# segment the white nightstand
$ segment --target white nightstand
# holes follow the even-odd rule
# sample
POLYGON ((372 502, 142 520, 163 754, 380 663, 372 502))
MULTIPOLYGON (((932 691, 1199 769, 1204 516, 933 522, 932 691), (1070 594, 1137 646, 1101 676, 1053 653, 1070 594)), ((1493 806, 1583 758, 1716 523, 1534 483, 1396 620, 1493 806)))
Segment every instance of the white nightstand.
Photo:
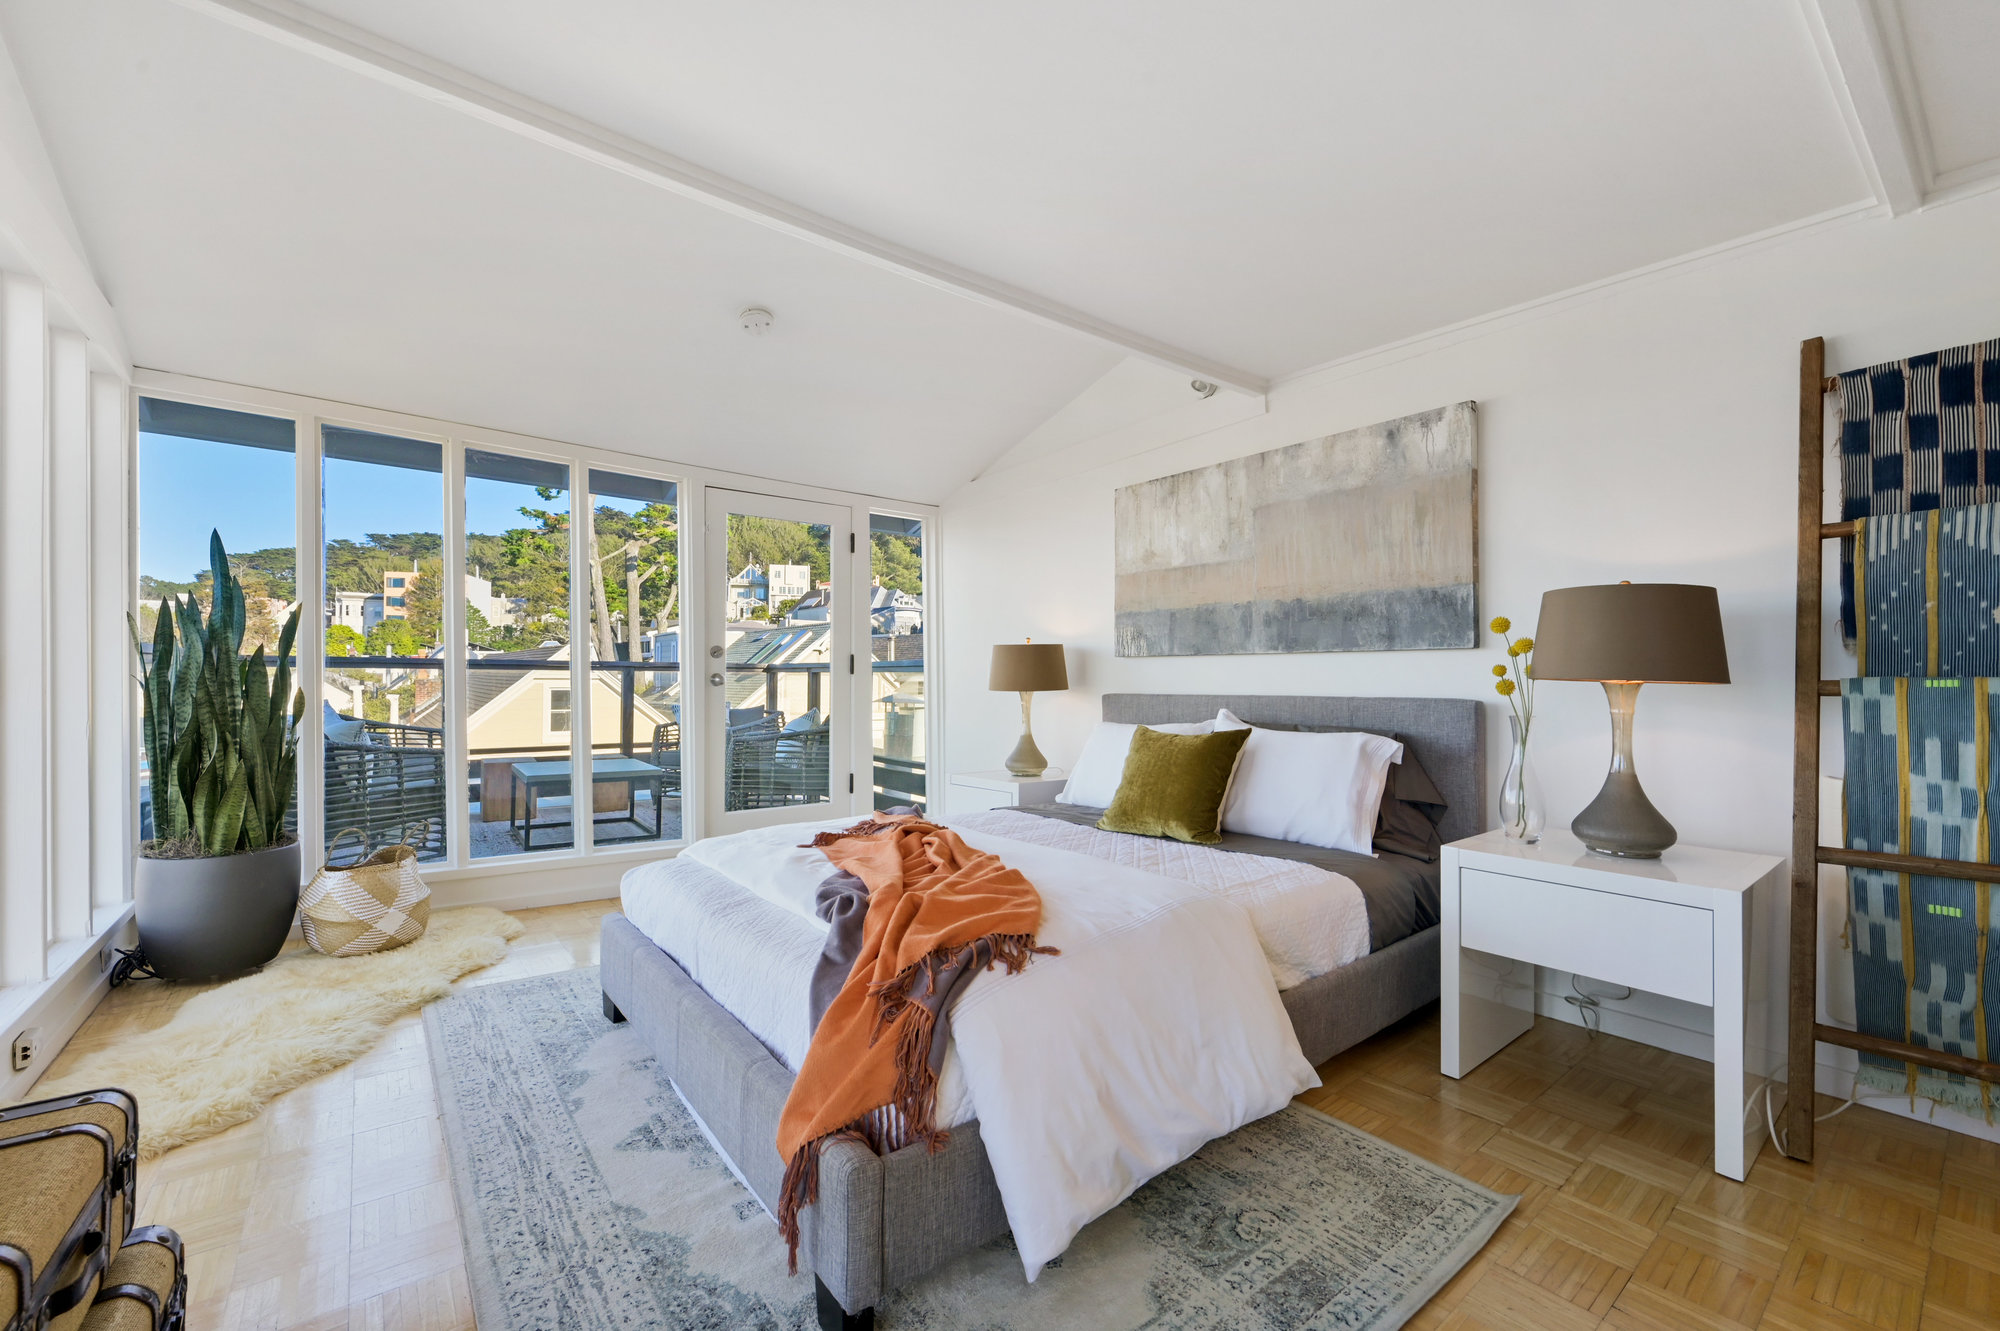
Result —
POLYGON ((1745 1123, 1746 964, 1754 889, 1775 890, 1783 862, 1775 857, 1676 845, 1654 861, 1593 855, 1566 830, 1546 833, 1538 844, 1524 846, 1494 831, 1444 847, 1442 859, 1442 1073, 1460 1078, 1530 1028, 1534 1019, 1534 966, 1545 966, 1712 1007, 1714 1038, 1715 1171, 1742 1181, 1767 1134, 1761 1112, 1745 1123))
POLYGON ((1006 807, 1052 802, 1063 788, 1067 778, 1062 769, 1051 767, 1038 777, 1022 777, 1013 775, 1002 769, 956 773, 949 778, 953 787, 977 794, 969 795, 967 800, 983 798, 987 808, 1006 807))

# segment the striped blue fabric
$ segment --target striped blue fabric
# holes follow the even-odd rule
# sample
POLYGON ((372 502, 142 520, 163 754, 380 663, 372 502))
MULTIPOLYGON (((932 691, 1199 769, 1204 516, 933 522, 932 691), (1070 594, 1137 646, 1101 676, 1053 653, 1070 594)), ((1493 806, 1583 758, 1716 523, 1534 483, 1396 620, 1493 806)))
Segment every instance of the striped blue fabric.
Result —
MULTIPOLYGON (((2000 502, 2000 405, 2000 373, 2000 339, 1925 354, 1841 374, 1839 443, 1843 520, 2000 502)), ((1853 597, 1853 541, 1842 542, 1842 627, 1851 642, 1857 629, 1853 597)))
MULTIPOLYGON (((1849 848, 1994 864, 1992 829, 2000 812, 2000 759, 1992 742, 2000 715, 2000 679, 1869 678, 1844 681, 1845 841, 1849 848)), ((2000 1025, 2000 888, 1994 884, 1863 869, 1849 869, 1850 931, 1858 1029, 1866 1033, 1977 1058, 1991 1059, 1990 1036, 2000 1025)), ((1916 1094, 1991 1116, 1994 1089, 1985 1083, 1872 1055, 1861 1055, 1860 1080, 1873 1087, 1916 1094)))
POLYGON ((1856 564, 1852 582, 1857 628, 1853 643, 1861 676, 2000 677, 2000 504, 1984 504, 1858 519, 1856 564))

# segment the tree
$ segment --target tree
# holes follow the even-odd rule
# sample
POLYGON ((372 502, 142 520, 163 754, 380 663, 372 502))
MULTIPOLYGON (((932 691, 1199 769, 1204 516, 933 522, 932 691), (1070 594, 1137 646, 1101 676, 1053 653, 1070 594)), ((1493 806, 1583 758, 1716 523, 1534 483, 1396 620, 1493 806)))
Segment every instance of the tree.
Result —
POLYGON ((750 564, 787 564, 808 566, 813 583, 825 582, 830 574, 830 529, 823 525, 731 513, 728 522, 728 573, 733 574, 750 564))
POLYGON ((790 613, 792 609, 796 607, 800 598, 787 598, 780 601, 771 612, 773 618, 782 618, 790 613))
POLYGON ((882 586, 914 595, 922 595, 922 558, 918 537, 882 532, 873 532, 871 542, 871 572, 882 586))
POLYGON ((325 653, 329 658, 359 656, 365 648, 365 638, 349 625, 331 625, 326 631, 325 642, 325 653))
MULTIPOLYGON (((569 584, 568 514, 525 507, 518 511, 535 522, 533 527, 512 528, 502 534, 496 571, 506 576, 493 578, 496 589, 505 588, 504 594, 524 598, 526 619, 543 622, 536 632, 542 637, 568 638, 569 584)), ((556 498, 557 490, 538 486, 537 493, 545 502, 556 498)))
POLYGON ((622 619, 628 655, 637 657, 633 647, 649 611, 661 618, 670 617, 678 599, 677 516, 674 505, 652 502, 632 514, 607 505, 588 510, 589 532, 593 650, 599 660, 616 658, 613 616, 622 619), (649 598, 644 589, 651 582, 655 590, 649 598))
POLYGON ((395 618, 384 618, 368 633, 365 641, 368 655, 380 657, 411 657, 420 655, 424 649, 415 632, 406 620, 395 618))
POLYGON ((405 615, 419 641, 435 645, 443 641, 444 578, 442 558, 419 560, 414 574, 406 583, 404 590, 405 615))
POLYGON ((441 559, 442 541, 437 533, 418 532, 414 533, 368 533, 361 542, 340 538, 328 541, 325 550, 325 582, 329 592, 346 591, 372 594, 382 590, 383 573, 414 568, 424 559, 441 559))

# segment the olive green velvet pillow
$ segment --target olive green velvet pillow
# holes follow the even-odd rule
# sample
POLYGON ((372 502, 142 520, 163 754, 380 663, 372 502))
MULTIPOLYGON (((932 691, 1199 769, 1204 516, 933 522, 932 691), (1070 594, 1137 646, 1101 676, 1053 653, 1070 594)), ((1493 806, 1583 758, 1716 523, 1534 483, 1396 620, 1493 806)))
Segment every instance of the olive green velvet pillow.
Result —
POLYGON ((1237 761, 1250 732, 1246 729, 1196 735, 1168 734, 1140 726, 1133 736, 1121 781, 1110 807, 1097 825, 1101 829, 1210 845, 1220 841, 1221 810, 1237 761))

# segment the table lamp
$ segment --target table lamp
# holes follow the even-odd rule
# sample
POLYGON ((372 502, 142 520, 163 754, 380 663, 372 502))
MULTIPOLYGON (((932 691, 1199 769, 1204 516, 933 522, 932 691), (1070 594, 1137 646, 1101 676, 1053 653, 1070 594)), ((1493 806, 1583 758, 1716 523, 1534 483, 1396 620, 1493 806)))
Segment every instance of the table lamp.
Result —
POLYGON ((1031 703, 1034 692, 1067 690, 1068 685, 1062 644, 1034 644, 1029 641, 1021 644, 998 644, 993 649, 989 681, 989 690, 1018 692, 1021 700, 1022 732, 1019 742, 1006 760, 1006 769, 1011 775, 1027 777, 1039 776, 1047 769, 1046 759, 1035 744, 1031 730, 1031 703))
POLYGON ((1594 853, 1635 858, 1656 858, 1678 839, 1674 828, 1648 799, 1637 778, 1632 755, 1632 723, 1639 687, 1647 683, 1730 683, 1716 590, 1703 585, 1623 583, 1552 590, 1544 594, 1535 634, 1534 679, 1602 682, 1610 708, 1613 741, 1610 767, 1601 791, 1572 822, 1573 833, 1594 853))

